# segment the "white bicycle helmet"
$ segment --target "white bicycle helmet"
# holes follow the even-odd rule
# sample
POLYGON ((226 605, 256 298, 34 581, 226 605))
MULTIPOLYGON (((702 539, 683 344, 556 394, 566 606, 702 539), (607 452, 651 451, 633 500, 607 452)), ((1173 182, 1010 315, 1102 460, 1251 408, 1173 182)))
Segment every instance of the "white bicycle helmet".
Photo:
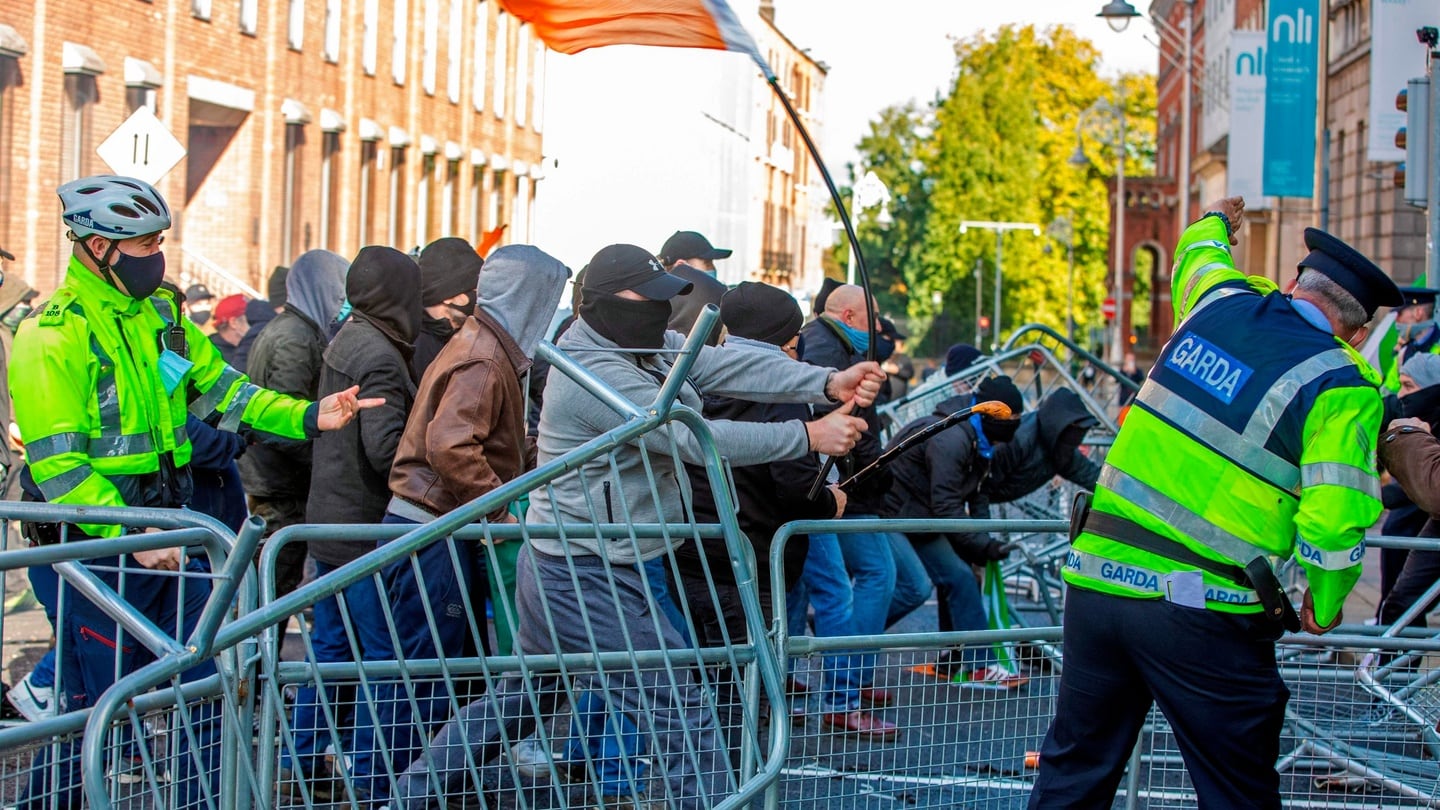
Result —
POLYGON ((124 239, 156 233, 167 229, 172 225, 171 213, 164 199, 151 184, 133 178, 114 175, 97 175, 68 182, 57 189, 63 208, 62 219, 80 239, 94 234, 113 239, 124 239))

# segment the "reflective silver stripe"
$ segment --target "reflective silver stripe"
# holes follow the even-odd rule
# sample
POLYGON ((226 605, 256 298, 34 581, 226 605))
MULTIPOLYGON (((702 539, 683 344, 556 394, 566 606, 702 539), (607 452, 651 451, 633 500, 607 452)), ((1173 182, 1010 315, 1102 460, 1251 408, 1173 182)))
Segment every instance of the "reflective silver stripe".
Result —
POLYGON ((155 448, 151 437, 148 433, 116 436, 104 436, 90 441, 90 457, 95 458, 105 458, 129 455, 153 453, 155 448))
POLYGON ((1301 465, 1301 482, 1303 487, 1326 485, 1349 488, 1376 499, 1380 499, 1380 486, 1378 476, 1372 471, 1339 462, 1320 462, 1301 465))
POLYGON ((1188 300, 1202 278, 1209 273, 1215 270, 1225 269, 1234 270, 1233 264, 1228 262, 1212 262, 1201 267, 1192 274, 1186 284, 1181 300, 1182 304, 1188 300))
POLYGON ((190 413, 203 420, 208 418, 218 410, 234 384, 242 379, 244 375, 226 365, 212 386, 189 406, 190 413))
POLYGON ((1258 556, 1275 556, 1275 552, 1267 550, 1229 533, 1145 483, 1106 463, 1099 477, 1099 484, 1142 509, 1155 518, 1229 560, 1243 566, 1258 556))
POLYGON ((92 475, 93 471, 89 464, 85 464, 42 481, 36 481, 47 501, 54 502, 59 500, 73 491, 92 475))
POLYGON ((1207 248, 1213 248, 1222 250, 1227 254, 1231 254, 1231 249, 1228 243, 1217 240, 1200 240, 1186 247, 1184 252, 1187 253, 1193 250, 1207 248))
POLYGON ((25 444, 25 451, 29 462, 33 464, 57 455, 74 452, 88 455, 89 445, 89 438, 87 434, 78 432, 64 432, 30 441, 25 444))
POLYGON ((249 402, 260 389, 256 386, 247 383, 241 386, 235 397, 231 401, 217 426, 218 430, 233 432, 237 431, 241 425, 244 412, 249 402))
POLYGON ((189 439, 186 426, 182 424, 174 429, 173 433, 174 443, 176 448, 183 446, 189 439))
POLYGON ((1283 490, 1295 492, 1299 484, 1299 471, 1294 464, 1266 449, 1263 444, 1247 442, 1244 437, 1158 382, 1152 377, 1143 386, 1139 398, 1142 403, 1219 454, 1253 472, 1264 480, 1283 490))
POLYGON ((1301 561, 1328 571, 1336 571, 1345 570, 1360 564, 1364 558, 1365 548, 1363 537, 1359 543, 1346 549, 1336 550, 1324 550, 1313 545, 1297 534, 1295 556, 1301 561))
POLYGON ((1185 321, 1206 307, 1215 302, 1234 295, 1242 294, 1254 291, 1228 287, 1214 288, 1210 291, 1186 313, 1185 321))
POLYGON ((1243 439, 1259 446, 1264 446, 1286 410, 1302 388, 1328 372, 1352 366, 1353 362, 1348 354, 1337 347, 1313 356, 1292 368, 1279 378, 1266 393, 1250 418, 1243 433, 1243 439))
MULTIPOLYGON (((1122 563, 1072 548, 1067 554, 1064 568, 1087 578, 1121 586, 1139 593, 1167 595, 1163 585, 1167 574, 1130 563, 1122 563)), ((1234 604, 1259 604, 1259 600, 1253 591, 1216 585, 1206 582, 1206 600, 1234 604)), ((1180 569, 1190 571, 1195 569, 1180 569)))
POLYGON ((103 368, 110 369, 98 375, 96 392, 97 406, 102 432, 117 434, 121 432, 120 404, 113 362, 100 345, 97 339, 91 335, 91 349, 103 368))

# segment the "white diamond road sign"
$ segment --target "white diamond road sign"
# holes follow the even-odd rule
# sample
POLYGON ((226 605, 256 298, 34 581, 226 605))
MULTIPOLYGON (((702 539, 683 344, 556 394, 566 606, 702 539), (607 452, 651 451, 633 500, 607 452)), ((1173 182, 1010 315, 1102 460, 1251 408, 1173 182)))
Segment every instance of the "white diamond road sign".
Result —
POLYGON ((116 174, 133 177, 152 184, 157 182, 185 156, 186 150, 147 107, 142 106, 114 131, 95 151, 116 174))

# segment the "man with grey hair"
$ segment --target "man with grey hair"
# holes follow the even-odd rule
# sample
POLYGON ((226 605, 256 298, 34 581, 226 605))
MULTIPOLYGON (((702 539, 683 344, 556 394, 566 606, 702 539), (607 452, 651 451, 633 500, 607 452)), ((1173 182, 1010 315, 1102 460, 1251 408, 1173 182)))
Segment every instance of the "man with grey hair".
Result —
POLYGON ((1182 236, 1176 251, 1172 298, 1177 328, 1150 373, 1108 455, 1091 504, 1078 502, 1063 576, 1069 586, 1064 622, 1065 663, 1054 721, 1040 752, 1040 768, 1029 803, 1030 808, 1108 808, 1151 705, 1157 703, 1175 731, 1201 807, 1281 807, 1276 762, 1289 692, 1278 672, 1273 641, 1285 630, 1324 633, 1339 625, 1346 597, 1360 576, 1365 533, 1381 513, 1375 450, 1382 412, 1379 374, 1357 352, 1376 308, 1400 304, 1400 291, 1379 267, 1341 240, 1316 228, 1305 229, 1306 255, 1291 297, 1265 279, 1246 278, 1235 268, 1230 251, 1244 214, 1243 199, 1218 200, 1182 236), (1270 566, 1293 555, 1309 579, 1298 616, 1270 566))

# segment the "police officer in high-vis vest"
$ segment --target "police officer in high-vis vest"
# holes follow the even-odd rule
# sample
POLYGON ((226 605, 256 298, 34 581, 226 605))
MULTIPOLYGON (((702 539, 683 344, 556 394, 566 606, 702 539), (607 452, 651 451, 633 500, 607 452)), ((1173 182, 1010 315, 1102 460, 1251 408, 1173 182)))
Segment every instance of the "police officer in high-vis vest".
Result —
POLYGON ((1289 297, 1265 279, 1247 278, 1235 269, 1230 250, 1244 210, 1241 198, 1228 198, 1186 229, 1176 250, 1172 292, 1178 329, 1162 350, 1107 458, 1089 512, 1082 507, 1063 575, 1069 586, 1064 624, 1064 665, 1055 720, 1042 747, 1030 808, 1108 808, 1152 701, 1158 704, 1173 728, 1201 807, 1280 807, 1276 759, 1288 691, 1278 673, 1273 642, 1287 628, 1321 634, 1339 624, 1345 598, 1360 575, 1364 532, 1381 513, 1375 451, 1382 411, 1378 374, 1355 352, 1377 307, 1399 304, 1399 289, 1376 265, 1335 237, 1313 228, 1304 233, 1309 249, 1289 297), (1310 580, 1298 618, 1275 577, 1273 564, 1294 554, 1310 580))
POLYGON ((1392 394, 1400 391, 1399 374, 1404 362, 1416 354, 1440 354, 1440 328, 1434 319, 1436 300, 1440 291, 1425 287, 1412 286, 1400 288, 1402 303, 1395 311, 1395 320, 1379 346, 1378 360, 1384 380, 1384 386, 1392 394))
MULTIPOLYGON (((188 504, 191 492, 186 416, 191 413, 218 429, 300 439, 345 426, 358 410, 381 402, 357 399, 354 387, 313 404, 258 388, 225 363, 211 341, 189 319, 181 316, 170 293, 159 288, 165 272, 162 232, 171 226, 171 213, 163 197, 147 182, 119 176, 94 176, 67 183, 58 189, 73 250, 63 283, 40 311, 20 324, 8 373, 16 418, 30 465, 22 478, 28 499, 71 505, 180 508, 188 504)), ((86 707, 120 677, 148 663, 153 654, 132 637, 119 642, 116 622, 76 591, 71 591, 55 628, 62 641, 56 692, 63 712, 86 707)), ((129 554, 122 587, 115 557, 87 561, 94 573, 166 633, 188 639, 211 591, 204 575, 180 578, 143 572, 199 569, 199 561, 183 562, 178 548, 129 554)), ((204 802, 203 778, 215 790, 219 749, 214 708, 192 708, 190 729, 175 732, 181 753, 170 763, 177 807, 204 802)), ((80 777, 76 744, 38 748, 21 806, 48 806, 58 793, 60 807, 79 807, 80 777)), ((126 531, 115 524, 70 525, 64 540, 118 537, 126 531)), ((30 570, 36 593, 56 594, 55 571, 39 566, 30 570)), ((60 529, 26 526, 32 545, 60 541, 60 529)), ((187 682, 216 673, 209 662, 182 675, 187 682)))

